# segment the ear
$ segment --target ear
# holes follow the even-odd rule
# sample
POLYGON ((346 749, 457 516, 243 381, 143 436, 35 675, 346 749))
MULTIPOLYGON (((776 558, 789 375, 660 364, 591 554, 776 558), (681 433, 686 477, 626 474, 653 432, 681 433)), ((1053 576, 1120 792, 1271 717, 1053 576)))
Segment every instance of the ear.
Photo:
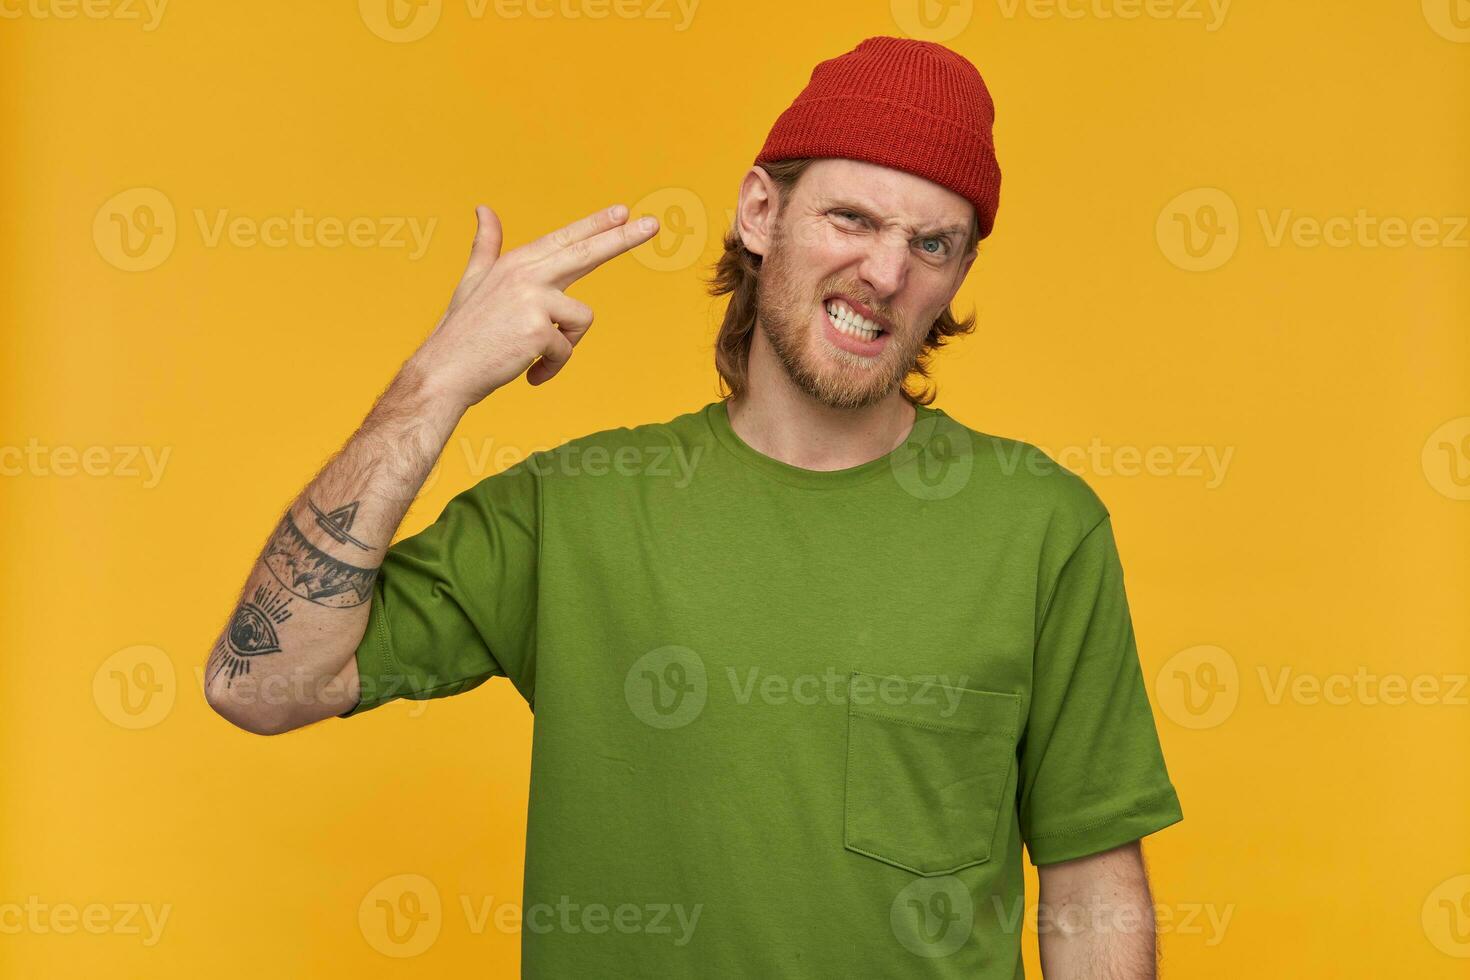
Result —
MULTIPOLYGON (((974 249, 964 258, 957 281, 962 282, 967 276, 978 255, 980 241, 976 238, 974 249)), ((979 220, 978 212, 971 206, 972 221, 970 233, 972 237, 978 234, 977 224, 979 220)))
POLYGON ((763 257, 768 253, 773 237, 779 193, 776 183, 762 167, 754 166, 745 175, 742 181, 735 218, 736 227, 746 248, 753 253, 763 257))

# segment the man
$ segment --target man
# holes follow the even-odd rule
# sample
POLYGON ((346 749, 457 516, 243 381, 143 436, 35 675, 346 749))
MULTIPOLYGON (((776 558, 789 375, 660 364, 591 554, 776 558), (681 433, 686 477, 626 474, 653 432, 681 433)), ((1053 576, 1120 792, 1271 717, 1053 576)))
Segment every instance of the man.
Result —
POLYGON ((662 423, 602 431, 534 455, 453 498, 433 526, 385 548, 464 410, 524 373, 535 386, 557 375, 592 322, 592 311, 563 291, 599 264, 650 239, 657 225, 613 206, 503 255, 498 217, 482 206, 470 261, 446 313, 345 446, 279 520, 206 667, 209 702, 234 724, 265 735, 364 712, 392 699, 448 697, 504 675, 535 712, 522 931, 526 977, 1020 977, 1023 843, 1040 870, 1042 962, 1047 977, 1152 977, 1155 926, 1137 840, 1182 818, 1147 704, 1109 514, 1087 485, 1027 445, 967 429, 908 386, 936 346, 970 328, 947 310, 995 219, 1000 175, 991 142, 992 103, 977 70, 937 44, 879 36, 819 65, 746 174, 713 291, 731 296, 715 354, 730 397, 662 423), (264 698, 273 680, 303 695, 264 698))

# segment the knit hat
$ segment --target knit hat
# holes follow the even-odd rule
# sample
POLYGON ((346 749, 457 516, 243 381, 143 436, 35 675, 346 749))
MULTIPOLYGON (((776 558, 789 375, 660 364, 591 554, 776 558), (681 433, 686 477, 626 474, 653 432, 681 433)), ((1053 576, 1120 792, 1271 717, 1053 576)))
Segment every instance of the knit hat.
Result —
POLYGON ((913 173, 953 190, 974 204, 982 240, 991 232, 998 203, 1001 176, 992 141, 994 105, 978 69, 963 56, 935 42, 878 35, 862 41, 852 51, 817 64, 806 87, 776 121, 754 163, 760 164, 798 157, 838 157, 865 161, 913 173))

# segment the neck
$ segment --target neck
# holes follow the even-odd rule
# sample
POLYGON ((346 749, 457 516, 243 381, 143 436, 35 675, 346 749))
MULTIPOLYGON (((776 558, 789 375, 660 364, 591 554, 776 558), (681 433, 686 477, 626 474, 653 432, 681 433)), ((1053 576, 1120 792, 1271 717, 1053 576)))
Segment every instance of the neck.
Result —
POLYGON ((794 384, 769 349, 764 349, 764 337, 756 330, 749 355, 745 392, 726 401, 731 427, 746 444, 762 454, 793 466, 820 471, 843 469, 862 464, 885 455, 903 443, 916 421, 916 411, 897 388, 879 401, 859 409, 835 408, 815 399, 794 384))

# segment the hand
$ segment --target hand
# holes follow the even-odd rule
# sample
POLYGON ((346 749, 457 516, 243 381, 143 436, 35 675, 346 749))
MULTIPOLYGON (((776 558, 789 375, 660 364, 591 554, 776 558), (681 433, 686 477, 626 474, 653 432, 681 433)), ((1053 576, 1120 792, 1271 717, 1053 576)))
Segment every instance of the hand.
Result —
POLYGON ((608 260, 650 239, 657 231, 657 221, 650 217, 627 225, 628 209, 621 204, 598 212, 500 256, 502 229, 497 215, 484 205, 476 207, 477 230, 467 267, 443 317, 413 358, 417 368, 467 408, 526 371, 528 382, 537 386, 554 376, 565 364, 593 321, 592 308, 564 294, 566 287, 608 260))

